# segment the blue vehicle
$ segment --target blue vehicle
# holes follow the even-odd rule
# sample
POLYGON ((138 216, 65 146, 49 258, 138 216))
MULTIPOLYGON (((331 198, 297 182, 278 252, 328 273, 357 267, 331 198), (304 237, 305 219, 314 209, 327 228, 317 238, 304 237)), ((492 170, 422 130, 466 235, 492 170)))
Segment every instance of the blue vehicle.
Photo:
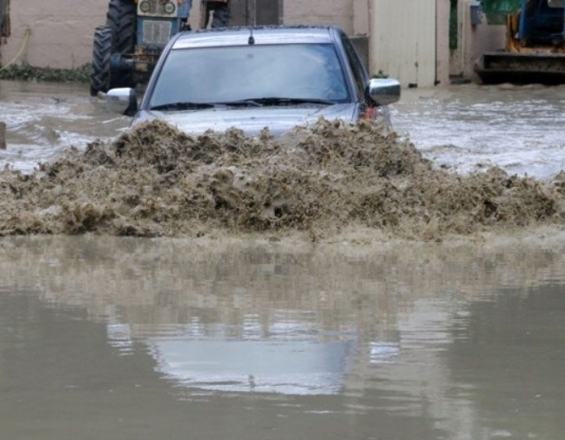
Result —
POLYGON ((172 36, 188 28, 188 20, 193 0, 110 0, 109 5, 106 25, 96 28, 94 35, 91 82, 91 94, 94 96, 115 87, 131 87, 138 83, 148 79, 162 51, 172 36))
POLYGON ((512 82, 517 83, 544 83, 548 84, 565 83, 565 0, 522 0, 520 9, 507 17, 507 37, 506 48, 502 51, 485 53, 476 67, 476 71, 484 83, 512 82))

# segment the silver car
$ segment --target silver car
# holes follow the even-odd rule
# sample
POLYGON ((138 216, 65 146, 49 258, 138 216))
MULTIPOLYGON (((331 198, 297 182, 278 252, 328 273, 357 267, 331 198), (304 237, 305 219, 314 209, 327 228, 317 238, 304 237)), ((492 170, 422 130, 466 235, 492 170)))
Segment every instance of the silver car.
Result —
POLYGON ((199 134, 208 130, 223 131, 233 126, 252 136, 267 128, 275 135, 280 135, 297 126, 312 123, 322 117, 330 120, 339 119, 351 122, 382 117, 387 113, 384 106, 398 100, 400 93, 399 81, 387 79, 370 79, 352 44, 343 31, 335 27, 278 27, 274 28, 242 28, 217 31, 188 32, 179 34, 171 40, 163 52, 149 83, 141 105, 137 109, 137 99, 133 89, 115 89, 108 92, 107 99, 115 110, 124 111, 126 106, 135 115, 133 125, 155 119, 161 119, 190 134, 199 134))

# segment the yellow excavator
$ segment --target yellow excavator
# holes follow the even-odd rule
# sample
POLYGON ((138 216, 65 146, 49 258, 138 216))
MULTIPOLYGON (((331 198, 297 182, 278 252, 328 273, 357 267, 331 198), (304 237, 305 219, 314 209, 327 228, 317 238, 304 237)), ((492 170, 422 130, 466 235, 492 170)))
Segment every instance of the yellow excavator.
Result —
POLYGON ((554 84, 565 83, 565 0, 521 0, 521 9, 507 16, 507 30, 506 49, 499 51, 485 53, 475 67, 476 71, 483 83, 489 84, 507 82, 520 84, 533 83, 554 84))

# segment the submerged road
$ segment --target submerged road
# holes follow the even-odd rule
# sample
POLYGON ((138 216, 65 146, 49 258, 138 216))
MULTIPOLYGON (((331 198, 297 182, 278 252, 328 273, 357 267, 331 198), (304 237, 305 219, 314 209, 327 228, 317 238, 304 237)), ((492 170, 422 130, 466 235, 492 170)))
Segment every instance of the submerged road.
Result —
POLYGON ((544 179, 552 177, 565 169, 565 125, 563 119, 565 112, 565 87, 546 87, 538 85, 516 87, 509 85, 489 86, 465 85, 441 89, 419 90, 406 90, 400 103, 394 107, 393 118, 395 128, 400 132, 408 135, 425 156, 438 164, 463 173, 480 170, 492 166, 499 166, 512 174, 529 175, 544 179))
MULTIPOLYGON (((340 241, 332 245, 287 240, 239 240, 222 235, 192 240, 122 238, 93 235, 0 238, 0 439, 34 440, 115 439, 286 440, 290 439, 423 440, 561 439, 565 430, 563 376, 565 369, 565 232, 554 228, 525 232, 515 239, 473 236, 471 240, 436 243, 379 241, 376 246, 362 247, 362 240, 340 241)), ((463 173, 496 164, 512 172, 547 178, 565 168, 565 137, 559 123, 565 106, 562 88, 481 88, 468 86, 445 89, 407 91, 402 101, 393 108, 393 124, 438 165, 463 173)), ((38 162, 53 159, 72 146, 83 148, 96 138, 110 139, 126 129, 130 119, 108 114, 103 105, 78 86, 0 82, 0 120, 7 123, 8 148, 0 151, 0 163, 31 173, 38 162)))
MULTIPOLYGON (((484 169, 490 166, 499 166, 513 174, 528 175, 544 179, 552 177, 565 169, 565 129, 562 118, 565 111, 565 87, 549 87, 537 86, 515 87, 506 85, 484 87, 472 85, 445 88, 405 90, 401 101, 392 108, 394 127, 402 134, 408 136, 423 153, 437 164, 464 173, 484 169)), ((96 138, 109 139, 128 127, 130 119, 108 112, 102 101, 88 97, 86 86, 61 84, 27 83, 0 81, 0 121, 6 122, 8 149, 0 151, 0 166, 8 165, 26 172, 32 171, 38 162, 53 159, 71 145, 81 149, 96 138)))

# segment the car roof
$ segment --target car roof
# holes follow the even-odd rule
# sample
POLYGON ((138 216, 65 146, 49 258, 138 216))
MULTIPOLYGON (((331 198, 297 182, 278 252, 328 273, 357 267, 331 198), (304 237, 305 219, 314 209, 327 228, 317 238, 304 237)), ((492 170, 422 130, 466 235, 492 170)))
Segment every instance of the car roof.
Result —
POLYGON ((201 31, 180 33, 173 44, 172 49, 183 49, 209 47, 241 46, 250 44, 250 37, 253 36, 255 46, 256 45, 289 44, 320 43, 329 43, 333 42, 332 34, 339 31, 337 27, 329 26, 324 27, 318 26, 313 27, 301 26, 283 26, 279 27, 248 27, 207 30, 201 31))

